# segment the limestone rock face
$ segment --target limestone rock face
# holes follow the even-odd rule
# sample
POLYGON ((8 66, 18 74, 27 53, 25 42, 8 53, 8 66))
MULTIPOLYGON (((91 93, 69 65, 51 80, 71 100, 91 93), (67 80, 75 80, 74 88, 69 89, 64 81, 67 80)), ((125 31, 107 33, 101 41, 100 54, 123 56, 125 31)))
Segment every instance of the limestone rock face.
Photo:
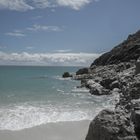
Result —
POLYGON ((129 119, 127 115, 121 112, 119 112, 108 110, 102 110, 91 123, 89 127, 89 129, 88 133, 86 137, 86 140, 137 140, 134 133, 134 128, 132 124, 131 124, 129 119))

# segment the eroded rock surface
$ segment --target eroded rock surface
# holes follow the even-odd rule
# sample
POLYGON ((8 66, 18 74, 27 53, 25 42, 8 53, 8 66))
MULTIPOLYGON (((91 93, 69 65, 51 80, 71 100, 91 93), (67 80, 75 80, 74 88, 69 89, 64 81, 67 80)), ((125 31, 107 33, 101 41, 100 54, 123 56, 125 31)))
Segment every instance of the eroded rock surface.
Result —
POLYGON ((87 135, 86 140, 137 140, 136 136, 135 135, 134 128, 132 123, 130 123, 130 117, 128 116, 124 113, 120 111, 119 112, 110 110, 102 110, 91 123, 89 127, 89 130, 87 135))
POLYGON ((81 80, 81 87, 85 87, 89 89, 91 94, 99 96, 113 94, 119 94, 120 99, 119 99, 114 110, 104 110, 99 113, 91 123, 89 127, 89 130, 87 135, 86 140, 135 140, 140 139, 140 30, 134 34, 128 36, 127 40, 112 49, 111 51, 104 54, 98 58, 92 63, 90 67, 85 70, 85 72, 80 73, 72 78, 77 80, 81 80))
POLYGON ((100 65, 120 64, 118 63, 122 62, 130 62, 132 60, 137 60, 140 56, 140 29, 139 31, 132 35, 129 35, 127 39, 128 40, 126 40, 117 46, 112 49, 111 51, 104 54, 94 61, 91 66, 95 65, 99 66, 100 65))

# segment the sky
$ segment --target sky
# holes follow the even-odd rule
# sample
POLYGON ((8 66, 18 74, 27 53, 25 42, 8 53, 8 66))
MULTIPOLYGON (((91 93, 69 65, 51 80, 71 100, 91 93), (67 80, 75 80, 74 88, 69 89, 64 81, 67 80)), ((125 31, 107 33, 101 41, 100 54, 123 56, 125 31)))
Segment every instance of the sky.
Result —
POLYGON ((134 33, 140 29, 140 0, 0 0, 0 65, 45 65, 84 66, 88 66, 92 63, 94 59, 98 57, 103 53, 108 51, 126 39, 128 35, 134 33))

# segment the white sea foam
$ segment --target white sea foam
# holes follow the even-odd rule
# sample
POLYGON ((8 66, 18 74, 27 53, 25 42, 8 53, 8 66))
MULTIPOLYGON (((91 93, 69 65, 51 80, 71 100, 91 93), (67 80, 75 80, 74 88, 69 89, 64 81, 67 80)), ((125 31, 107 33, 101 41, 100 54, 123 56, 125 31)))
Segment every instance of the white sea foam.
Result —
MULTIPOLYGON (((92 120, 99 112, 101 110, 105 108, 113 108, 116 99, 117 99, 114 95, 104 96, 94 96, 89 93, 87 89, 83 88, 76 88, 80 83, 80 81, 75 81, 70 78, 63 78, 59 75, 57 76, 51 75, 56 72, 56 68, 40 68, 36 72, 36 68, 32 67, 19 68, 15 67, 16 68, 11 67, 11 70, 8 66, 7 78, 3 77, 1 81, 3 87, 0 91, 0 130, 20 130, 33 127, 44 124, 53 123, 73 121, 92 120), (44 75, 45 72, 48 75, 44 75), (26 69, 30 71, 26 71, 26 69), (11 82, 16 81, 13 83, 11 82)), ((1 75, 5 75, 5 72, 1 73, 1 75)))
POLYGON ((80 100, 76 102, 71 101, 70 104, 67 102, 62 102, 58 104, 52 104, 52 101, 48 102, 49 101, 45 102, 37 103, 38 102, 28 103, 16 104, 9 106, 1 106, 0 109, 0 130, 21 130, 27 128, 29 128, 40 125, 50 123, 64 122, 71 121, 92 120, 99 112, 100 111, 105 108, 114 108, 114 104, 117 98, 118 100, 118 95, 102 96, 90 96, 92 95, 87 96, 87 93, 81 92, 81 94, 79 90, 79 92, 75 92, 71 93, 72 95, 75 94, 75 95, 79 94, 79 98, 80 97, 84 96, 84 99, 80 100), (85 96, 90 97, 91 98, 86 98, 87 97, 85 96))
POLYGON ((55 76, 52 78, 59 80, 71 80, 72 78, 71 77, 65 78, 61 77, 63 76, 58 75, 56 76, 55 76))
POLYGON ((83 88, 78 88, 74 87, 76 88, 72 89, 72 92, 81 93, 88 93, 89 91, 89 89, 83 88))
POLYGON ((27 128, 29 128, 43 124, 54 122, 54 123, 56 122, 75 121, 86 120, 91 119, 88 113, 89 112, 86 112, 78 110, 64 109, 59 109, 62 107, 56 108, 52 105, 48 106, 45 106, 43 105, 39 107, 25 104, 23 105, 16 105, 12 107, 10 107, 4 108, 6 107, 0 108, 0 130, 19 130, 27 128))
POLYGON ((64 93, 64 91, 60 89, 57 89, 57 92, 64 93))

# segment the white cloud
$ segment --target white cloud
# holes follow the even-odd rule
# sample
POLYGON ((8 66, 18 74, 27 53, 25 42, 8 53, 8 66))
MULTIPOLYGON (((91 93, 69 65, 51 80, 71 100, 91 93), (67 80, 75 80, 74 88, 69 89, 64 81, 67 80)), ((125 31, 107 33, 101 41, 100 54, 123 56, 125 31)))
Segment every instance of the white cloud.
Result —
POLYGON ((57 0, 58 5, 63 6, 69 7, 75 10, 79 10, 83 7, 91 2, 91 0, 57 0))
POLYGON ((45 8, 49 6, 49 1, 47 0, 33 0, 33 3, 36 7, 41 8, 45 8))
POLYGON ((49 7, 55 7, 55 5, 54 0, 32 0, 35 7, 38 8, 43 9, 49 7), (53 5, 53 3, 54 3, 54 4, 53 5))
POLYGON ((98 1, 96 0, 0 0, 0 9, 6 9, 20 11, 24 11, 31 10, 39 8, 41 9, 48 8, 52 8, 60 6, 66 7, 70 7, 72 9, 76 10, 80 10, 80 9, 88 4, 93 1, 98 1))
POLYGON ((32 31, 52 31, 57 32, 58 31, 62 31, 62 29, 60 27, 56 26, 52 26, 42 25, 38 25, 36 24, 31 27, 28 27, 27 30, 32 31))
POLYGON ((5 33, 5 35, 17 37, 24 37, 26 35, 22 32, 24 31, 17 30, 15 30, 12 32, 5 33))
POLYGON ((27 4, 25 0, 0 0, 0 9, 6 9, 20 11, 25 11, 35 9, 33 7, 27 4))
POLYGON ((83 7, 91 2, 93 0, 33 0, 33 4, 34 3, 36 8, 43 8, 52 7, 50 8, 54 7, 52 8, 60 6, 66 7, 69 7, 75 10, 79 10, 83 7))
POLYGON ((58 32, 63 30, 64 29, 57 26, 53 26, 41 25, 34 24, 36 25, 32 25, 31 27, 27 27, 26 29, 20 30, 13 30, 15 31, 5 33, 5 35, 11 36, 14 37, 22 37, 26 36, 26 35, 29 31, 32 32, 30 31, 39 32, 43 31, 54 32, 58 32))
POLYGON ((53 66, 51 65, 71 66, 88 66, 92 63, 94 59, 100 56, 100 54, 84 53, 29 53, 25 52, 19 53, 8 53, 0 52, 0 65, 5 64, 12 65, 10 64, 19 65, 48 65, 53 66))
POLYGON ((54 52, 59 53, 67 53, 73 51, 69 49, 64 49, 66 50, 54 50, 54 52))

